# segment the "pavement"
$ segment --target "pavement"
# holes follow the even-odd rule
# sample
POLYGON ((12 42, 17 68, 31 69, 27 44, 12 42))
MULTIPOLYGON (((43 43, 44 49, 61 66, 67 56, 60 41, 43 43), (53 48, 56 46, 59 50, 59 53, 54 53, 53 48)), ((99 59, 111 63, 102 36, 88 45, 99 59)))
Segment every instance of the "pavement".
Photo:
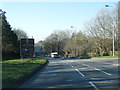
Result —
POLYGON ((118 63, 118 59, 79 59, 55 58, 49 58, 48 56, 49 63, 44 68, 39 71, 31 78, 20 86, 19 88, 92 88, 97 90, 101 90, 103 88, 113 88, 114 90, 118 90, 116 89, 119 88, 118 81, 119 77, 118 72, 118 68, 119 64, 118 63))

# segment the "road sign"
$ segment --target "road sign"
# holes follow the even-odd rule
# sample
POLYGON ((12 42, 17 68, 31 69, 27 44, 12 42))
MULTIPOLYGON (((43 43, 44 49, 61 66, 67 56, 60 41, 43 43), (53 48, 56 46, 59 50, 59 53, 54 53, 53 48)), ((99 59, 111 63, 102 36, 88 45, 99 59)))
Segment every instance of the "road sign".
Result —
POLYGON ((25 39, 21 39, 20 44, 20 56, 23 57, 33 57, 34 55, 34 39, 28 38, 23 38, 25 39))

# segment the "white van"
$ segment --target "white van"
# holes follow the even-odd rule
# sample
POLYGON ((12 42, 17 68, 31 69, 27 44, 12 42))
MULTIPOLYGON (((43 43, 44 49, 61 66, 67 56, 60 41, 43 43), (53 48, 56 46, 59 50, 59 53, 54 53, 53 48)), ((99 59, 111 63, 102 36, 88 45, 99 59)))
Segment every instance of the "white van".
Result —
POLYGON ((55 57, 55 58, 59 57, 58 53, 57 52, 53 52, 52 54, 51 52, 51 57, 55 57))

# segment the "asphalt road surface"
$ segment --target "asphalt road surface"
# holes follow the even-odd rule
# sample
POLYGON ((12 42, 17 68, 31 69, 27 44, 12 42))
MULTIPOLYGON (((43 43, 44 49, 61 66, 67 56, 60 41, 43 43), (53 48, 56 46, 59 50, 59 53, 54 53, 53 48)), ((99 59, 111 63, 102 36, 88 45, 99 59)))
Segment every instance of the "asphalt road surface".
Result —
POLYGON ((119 78, 118 73, 118 68, 119 64, 118 63, 118 59, 76 59, 52 58, 47 58, 49 61, 48 65, 46 65, 43 69, 38 72, 31 78, 19 87, 20 88, 93 88, 97 90, 99 90, 103 88, 119 88, 118 81, 119 78))

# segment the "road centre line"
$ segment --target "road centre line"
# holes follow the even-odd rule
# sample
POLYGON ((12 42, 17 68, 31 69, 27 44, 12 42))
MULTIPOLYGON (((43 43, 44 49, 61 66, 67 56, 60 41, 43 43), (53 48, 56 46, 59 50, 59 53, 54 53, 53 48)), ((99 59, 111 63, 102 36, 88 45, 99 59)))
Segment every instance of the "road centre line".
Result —
MULTIPOLYGON (((85 75, 81 73, 78 69, 75 68, 75 69, 80 75, 84 77, 85 75)), ((73 65, 66 63, 69 65, 73 68, 75 67, 73 66, 71 66, 73 65)))
POLYGON ((111 74, 106 72, 94 67, 92 67, 88 65, 83 63, 84 66, 87 66, 95 69, 95 70, 99 71, 108 75, 112 75, 111 74))
POLYGON ((91 85, 92 86, 97 90, 100 90, 91 82, 89 82, 91 85))

